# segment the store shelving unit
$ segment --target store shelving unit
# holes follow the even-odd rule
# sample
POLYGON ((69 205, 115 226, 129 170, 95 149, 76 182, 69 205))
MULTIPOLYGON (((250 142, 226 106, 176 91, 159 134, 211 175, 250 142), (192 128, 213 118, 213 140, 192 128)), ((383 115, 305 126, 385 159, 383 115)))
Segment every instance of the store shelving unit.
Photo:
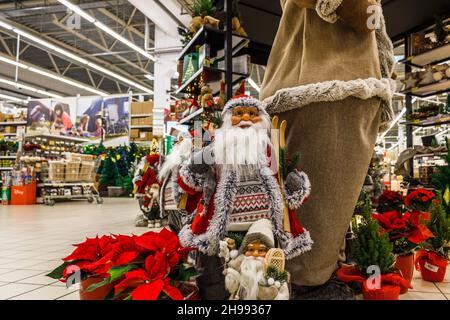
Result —
MULTIPOLYGON (((207 44, 209 50, 207 59, 199 62, 199 68, 187 79, 179 85, 176 94, 185 93, 198 94, 200 89, 200 83, 208 84, 212 91, 214 96, 218 95, 220 91, 220 84, 221 80, 225 80, 225 99, 228 100, 233 96, 233 86, 239 83, 249 77, 248 73, 237 72, 233 70, 233 58, 242 55, 249 53, 245 50, 250 42, 250 38, 233 34, 232 27, 232 0, 223 0, 223 17, 225 26, 224 30, 212 28, 207 26, 201 27, 183 49, 178 59, 180 62, 188 54, 196 52, 197 48, 207 44), (211 61, 205 64, 205 62, 209 57, 211 60, 218 59, 224 62, 224 67, 219 68, 217 64, 211 61), (223 49, 224 55, 221 54, 223 49)), ((205 109, 201 108, 180 120, 178 124, 187 124, 192 123, 192 120, 203 113, 205 109)))
POLYGON ((448 60, 450 56, 450 44, 446 44, 446 45, 426 51, 417 55, 411 55, 406 58, 399 61, 400 63, 404 63, 418 68, 422 68, 428 65, 432 65, 441 63, 448 60))
MULTIPOLYGON (((450 60, 450 43, 444 44, 438 47, 416 54, 412 54, 412 45, 413 41, 411 34, 404 37, 404 46, 405 50, 404 54, 406 58, 398 62, 405 64, 405 74, 409 74, 416 68, 423 70, 428 66, 433 66, 444 62, 450 60)), ((413 112, 413 97, 423 98, 446 93, 450 93, 450 79, 443 79, 443 80, 423 86, 417 86, 401 92, 405 94, 406 108, 406 114, 410 116, 413 112)), ((440 119, 435 118, 418 121, 407 121, 403 123, 406 127, 407 148, 413 148, 413 127, 431 127, 444 125, 450 123, 450 119, 444 117, 440 119)), ((413 177, 414 159, 409 160, 410 175, 413 177)), ((428 32, 432 26, 428 26, 428 32)))
POLYGON ((26 121, 23 121, 19 122, 0 122, 0 126, 24 126, 28 123, 26 121))

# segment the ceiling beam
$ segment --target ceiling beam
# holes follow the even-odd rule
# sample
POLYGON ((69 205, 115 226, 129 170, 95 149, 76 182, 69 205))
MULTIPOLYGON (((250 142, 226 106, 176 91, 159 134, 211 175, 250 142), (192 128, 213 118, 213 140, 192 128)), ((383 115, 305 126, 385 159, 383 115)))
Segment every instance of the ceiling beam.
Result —
MULTIPOLYGON (((15 8, 15 3, 10 3, 0 4, 0 16, 12 18, 16 18, 30 16, 59 13, 66 12, 67 8, 63 5, 59 4, 59 2, 55 0, 47 0, 45 1, 21 1, 19 4, 19 8, 15 8)), ((79 7, 85 10, 103 8, 114 6, 127 4, 127 0, 117 0, 112 3, 109 1, 99 1, 87 3, 82 3, 78 4, 79 7)))
MULTIPOLYGON (((3 18, 4 22, 20 30, 27 32, 33 36, 40 39, 66 50, 74 56, 83 57, 87 56, 90 59, 86 59, 91 65, 86 66, 92 69, 97 73, 101 74, 105 74, 117 81, 117 78, 108 73, 115 72, 118 77, 122 77, 124 82, 130 85, 132 84, 126 82, 128 81, 137 83, 137 89, 144 90, 139 87, 148 88, 151 92, 151 87, 147 83, 143 84, 139 81, 134 81, 134 77, 124 70, 115 66, 104 60, 97 57, 90 56, 89 53, 74 47, 66 43, 56 39, 40 34, 35 30, 24 25, 3 18), (101 67, 105 72, 98 70, 96 70, 101 67), (96 65, 96 68, 92 65, 96 65)), ((22 37, 23 41, 43 50, 48 52, 48 48, 25 37, 22 37)), ((73 60, 65 55, 64 54, 55 52, 54 54, 65 60, 76 63, 78 65, 83 65, 77 60, 73 60)), ((17 34, 9 30, 1 30, 13 37, 17 34)))
MULTIPOLYGON (((69 33, 75 36, 79 39, 85 41, 91 45, 115 57, 127 65, 132 67, 140 71, 140 72, 144 72, 148 73, 149 72, 138 65, 116 53, 110 50, 112 48, 107 48, 86 36, 80 32, 77 31, 68 27, 63 23, 57 19, 56 15, 53 15, 53 23, 57 26, 69 33)), ((129 73, 125 74, 129 77, 133 77, 129 73)), ((108 67, 115 67, 108 63, 108 67)), ((143 86, 148 84, 140 82, 143 86)), ((97 29, 101 34, 102 30, 97 29)), ((103 65, 107 63, 103 60, 103 65)), ((87 54, 86 55, 91 57, 91 55, 87 54)))

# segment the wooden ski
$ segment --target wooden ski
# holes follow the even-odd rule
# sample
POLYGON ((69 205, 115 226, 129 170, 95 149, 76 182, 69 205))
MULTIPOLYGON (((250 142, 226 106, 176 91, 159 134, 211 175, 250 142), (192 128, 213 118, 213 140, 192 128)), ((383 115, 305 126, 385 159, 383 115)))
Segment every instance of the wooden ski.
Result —
MULTIPOLYGON (((284 193, 282 192, 284 207, 283 211, 284 213, 284 217, 283 221, 284 229, 285 231, 290 233, 291 232, 290 225, 289 213, 288 206, 285 200, 284 193)), ((284 154, 287 154, 285 138, 285 136, 287 124, 286 120, 282 120, 280 127, 280 143, 279 147, 284 150, 284 154)), ((284 188, 284 184, 283 173, 281 170, 281 165, 279 165, 278 175, 279 179, 279 182, 281 190, 285 189, 284 188)))

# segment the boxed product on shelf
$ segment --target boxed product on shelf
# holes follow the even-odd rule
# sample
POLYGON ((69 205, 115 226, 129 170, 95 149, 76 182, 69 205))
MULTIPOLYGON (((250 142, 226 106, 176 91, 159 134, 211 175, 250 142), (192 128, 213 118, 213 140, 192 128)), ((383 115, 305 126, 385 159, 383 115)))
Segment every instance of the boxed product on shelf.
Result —
MULTIPOLYGON (((245 74, 249 74, 250 56, 248 55, 242 55, 237 57, 233 57, 232 63, 233 62, 232 68, 233 72, 245 74)), ((217 68, 224 70, 225 70, 225 62, 226 61, 222 60, 217 62, 217 68)))
POLYGON ((139 138, 139 131, 140 133, 139 129, 131 129, 130 132, 130 137, 134 139, 137 138, 139 138))
POLYGON ((149 100, 150 101, 138 102, 132 102, 131 105, 131 113, 132 115, 151 114, 153 110, 153 101, 149 100))
POLYGON ((5 126, 4 129, 4 133, 11 134, 12 134, 16 133, 16 127, 14 126, 5 126))
POLYGON ((147 126, 151 126, 152 124, 152 117, 142 117, 144 118, 140 118, 140 125, 147 126))
POLYGON ((131 126, 138 126, 140 123, 140 118, 131 118, 131 126))

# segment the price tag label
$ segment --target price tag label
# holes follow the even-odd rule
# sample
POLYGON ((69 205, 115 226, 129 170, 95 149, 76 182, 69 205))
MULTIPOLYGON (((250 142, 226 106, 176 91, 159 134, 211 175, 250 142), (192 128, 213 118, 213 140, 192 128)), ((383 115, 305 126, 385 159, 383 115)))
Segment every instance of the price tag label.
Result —
POLYGON ((429 262, 425 262, 424 267, 429 270, 433 272, 437 272, 439 269, 439 267, 428 263, 429 262))

